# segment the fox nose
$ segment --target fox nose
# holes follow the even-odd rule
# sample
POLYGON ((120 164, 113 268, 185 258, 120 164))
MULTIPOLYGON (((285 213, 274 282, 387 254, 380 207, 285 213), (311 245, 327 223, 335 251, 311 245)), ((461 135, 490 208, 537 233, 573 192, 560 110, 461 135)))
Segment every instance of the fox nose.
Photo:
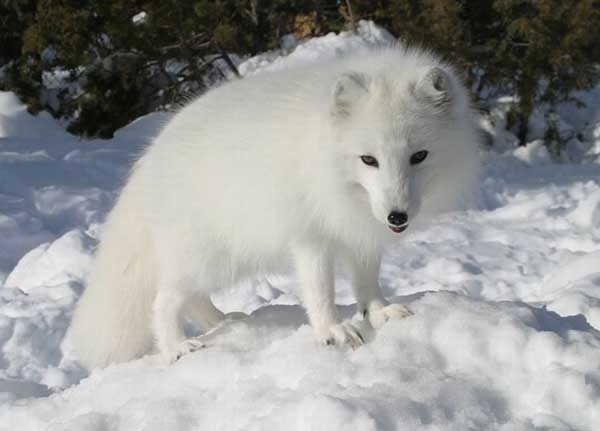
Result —
POLYGON ((404 212, 397 211, 393 211, 388 215, 387 219, 390 224, 396 226, 400 226, 406 224, 408 221, 408 215, 404 212))

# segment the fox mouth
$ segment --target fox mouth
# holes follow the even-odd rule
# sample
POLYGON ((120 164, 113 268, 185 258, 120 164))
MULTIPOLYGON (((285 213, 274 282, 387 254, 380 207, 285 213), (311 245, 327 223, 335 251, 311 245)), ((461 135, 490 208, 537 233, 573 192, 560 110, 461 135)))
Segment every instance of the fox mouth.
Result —
POLYGON ((405 231, 408 227, 408 223, 405 224, 400 226, 397 226, 389 224, 388 226, 390 229, 391 230, 396 233, 401 233, 405 231))

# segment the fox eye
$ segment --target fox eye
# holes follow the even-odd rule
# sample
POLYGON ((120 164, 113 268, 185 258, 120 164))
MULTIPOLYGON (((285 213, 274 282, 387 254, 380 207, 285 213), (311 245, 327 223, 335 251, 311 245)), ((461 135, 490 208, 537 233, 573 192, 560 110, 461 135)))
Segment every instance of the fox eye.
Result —
POLYGON ((360 158, 363 163, 369 166, 376 167, 380 166, 379 165, 377 160, 375 157, 367 155, 364 155, 360 157, 360 158))
POLYGON ((428 151, 424 150, 416 152, 410 156, 410 164, 413 165, 419 164, 423 162, 427 157, 428 155, 428 151))

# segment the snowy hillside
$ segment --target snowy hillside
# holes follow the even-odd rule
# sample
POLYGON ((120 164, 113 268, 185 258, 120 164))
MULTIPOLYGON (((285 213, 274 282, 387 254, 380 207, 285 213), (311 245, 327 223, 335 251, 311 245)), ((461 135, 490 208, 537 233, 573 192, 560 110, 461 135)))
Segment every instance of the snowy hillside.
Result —
MULTIPOLYGON (((506 150, 486 152, 479 204, 471 211, 445 215, 422 231, 410 233, 387 254, 380 279, 387 295, 410 306, 415 316, 388 324, 376 334, 366 331, 368 343, 354 351, 316 345, 300 308, 296 280, 289 274, 271 275, 230 288, 213 299, 224 310, 251 313, 251 318, 213 332, 211 346, 165 368, 153 356, 88 374, 74 361, 65 334, 73 308, 83 288, 103 221, 131 162, 171 114, 151 114, 120 130, 112 141, 81 141, 65 133, 60 125, 43 113, 33 118, 10 92, 0 94, 0 430, 412 430, 573 430, 600 430, 600 130, 588 126, 587 144, 580 152, 582 164, 554 164, 540 143, 510 150, 511 135, 497 131, 498 147, 506 150)), ((251 58, 239 67, 243 74, 264 73, 271 69, 291 67, 363 45, 389 40, 389 35, 369 24, 361 23, 358 34, 329 35, 300 44, 287 40, 287 49, 251 58)), ((561 128, 578 127, 600 120, 600 91, 586 93, 587 108, 581 112, 564 106, 561 128)), ((349 317, 354 308, 344 272, 340 270, 337 279, 339 304, 349 317)), ((500 128, 503 107, 492 112, 500 128)))

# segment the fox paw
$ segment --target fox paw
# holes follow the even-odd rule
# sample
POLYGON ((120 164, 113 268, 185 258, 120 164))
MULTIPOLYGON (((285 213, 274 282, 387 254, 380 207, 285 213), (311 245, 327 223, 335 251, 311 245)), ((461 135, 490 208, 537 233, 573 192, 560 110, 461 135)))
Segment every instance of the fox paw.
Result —
POLYGON ((331 325, 323 330, 317 332, 317 338, 322 344, 329 345, 337 345, 339 346, 348 345, 354 350, 364 343, 364 338, 356 327, 349 321, 343 321, 343 322, 331 325))
POLYGON ((169 362, 173 363, 177 361, 187 354, 191 353, 206 347, 202 340, 196 337, 194 338, 189 338, 181 342, 174 350, 169 356, 169 362))
POLYGON ((368 319, 371 326, 376 329, 380 328, 390 319, 403 319, 415 314, 403 305, 395 303, 390 304, 379 304, 370 306, 363 311, 363 316, 368 319))

